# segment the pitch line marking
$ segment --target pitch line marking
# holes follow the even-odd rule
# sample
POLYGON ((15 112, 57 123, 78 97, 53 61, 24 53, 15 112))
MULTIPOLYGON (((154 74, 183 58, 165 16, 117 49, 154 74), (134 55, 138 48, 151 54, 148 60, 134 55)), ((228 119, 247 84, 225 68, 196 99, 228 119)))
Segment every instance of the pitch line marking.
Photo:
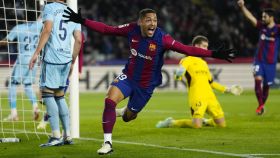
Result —
MULTIPOLYGON (((180 148, 176 147, 168 147, 154 144, 138 143, 136 142, 122 141, 115 140, 112 142, 122 144, 127 144, 143 146, 158 148, 165 149, 175 150, 186 151, 199 152, 203 153, 207 153, 219 155, 231 156, 235 157, 250 158, 259 158, 261 157, 256 157, 249 154, 240 154, 230 153, 215 151, 199 149, 180 148)), ((96 141, 103 142, 103 140, 102 139, 92 138, 85 138, 81 137, 76 139, 83 140, 96 141)))
MULTIPOLYGON (((223 152, 207 150, 199 149, 182 148, 174 147, 170 147, 153 144, 141 143, 125 141, 122 141, 114 140, 114 143, 124 144, 128 144, 135 145, 152 147, 157 148, 173 150, 188 151, 197 152, 214 154, 218 155, 222 155, 235 157, 250 158, 263 158, 261 157, 255 157, 258 156, 280 156, 280 152, 278 155, 277 153, 273 154, 263 154, 259 153, 253 154, 239 154, 223 152)), ((51 135, 51 133, 43 132, 36 132, 20 130, 13 130, 15 131, 19 133, 25 133, 34 134, 36 133, 42 135, 51 135)), ((81 138, 74 138, 80 140, 94 141, 103 142, 103 139, 91 138, 79 137, 81 138)), ((4 129, 7 130, 11 130, 13 129, 4 129)))

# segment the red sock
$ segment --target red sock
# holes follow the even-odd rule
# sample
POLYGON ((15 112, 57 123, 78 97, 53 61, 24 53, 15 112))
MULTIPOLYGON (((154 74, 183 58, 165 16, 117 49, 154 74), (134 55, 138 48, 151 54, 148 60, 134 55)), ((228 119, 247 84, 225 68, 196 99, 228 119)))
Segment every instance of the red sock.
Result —
POLYGON ((104 133, 112 133, 113 128, 116 121, 116 114, 115 110, 116 104, 113 100, 106 98, 105 101, 105 107, 103 113, 103 123, 102 121, 103 129, 104 133))
POLYGON ((270 89, 269 85, 265 84, 263 86, 263 103, 265 103, 268 97, 269 93, 269 87, 270 89))
POLYGON ((262 81, 260 80, 255 80, 255 92, 259 105, 259 106, 264 104, 263 101, 263 93, 261 85, 262 81))

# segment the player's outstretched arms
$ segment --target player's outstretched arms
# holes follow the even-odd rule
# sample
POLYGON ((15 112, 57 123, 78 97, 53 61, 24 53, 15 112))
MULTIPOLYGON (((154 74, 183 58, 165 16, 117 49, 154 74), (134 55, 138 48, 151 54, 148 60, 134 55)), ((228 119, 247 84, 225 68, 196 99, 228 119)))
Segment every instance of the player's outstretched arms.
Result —
POLYGON ((257 25, 257 20, 250 11, 246 8, 244 0, 238 0, 237 3, 239 7, 240 7, 242 12, 245 16, 253 25, 254 26, 256 27, 257 25))
POLYGON ((78 13, 75 13, 71 8, 67 7, 67 10, 64 10, 63 18, 64 17, 69 19, 64 20, 67 22, 71 21, 77 23, 84 24, 85 20, 86 19, 82 18, 81 13, 81 8, 79 8, 78 13))
POLYGON ((68 7, 66 11, 65 9, 64 12, 63 17, 67 18, 64 20, 67 22, 71 21, 77 23, 79 23, 97 32, 108 35, 125 36, 129 33, 134 26, 133 24, 127 24, 119 26, 110 26, 101 22, 96 21, 83 18, 81 15, 81 9, 79 9, 78 13, 75 13, 72 9, 68 7))
POLYGON ((216 50, 212 50, 212 57, 215 58, 227 60, 228 62, 232 62, 232 58, 233 60, 236 56, 236 52, 237 53, 236 49, 232 48, 230 49, 226 49, 224 48, 224 44, 223 44, 216 50))

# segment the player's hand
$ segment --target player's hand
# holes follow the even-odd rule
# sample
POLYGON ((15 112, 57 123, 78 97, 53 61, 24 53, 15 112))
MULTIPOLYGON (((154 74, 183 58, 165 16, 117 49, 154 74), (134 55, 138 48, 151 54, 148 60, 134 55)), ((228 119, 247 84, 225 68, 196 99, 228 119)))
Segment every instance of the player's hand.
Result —
POLYGON ((245 3, 244 0, 238 0, 237 3, 239 6, 240 7, 242 8, 243 7, 245 3))
POLYGON ((217 50, 213 50, 212 53, 212 57, 215 58, 227 60, 228 62, 232 62, 232 59, 234 59, 236 55, 236 51, 237 53, 236 49, 232 48, 233 49, 226 49, 224 48, 224 44, 222 44, 217 50))
POLYGON ((237 85, 232 85, 230 88, 230 92, 235 95, 239 95, 243 92, 243 88, 241 86, 237 85))
POLYGON ((38 56, 37 53, 34 53, 34 54, 31 59, 29 63, 29 68, 31 71, 36 63, 37 59, 38 56))
POLYGON ((81 12, 81 8, 79 8, 78 13, 75 13, 71 8, 67 7, 67 10, 64 10, 64 12, 63 17, 67 18, 69 18, 64 21, 67 22, 71 21, 77 23, 84 24, 85 19, 83 17, 82 19, 81 12))

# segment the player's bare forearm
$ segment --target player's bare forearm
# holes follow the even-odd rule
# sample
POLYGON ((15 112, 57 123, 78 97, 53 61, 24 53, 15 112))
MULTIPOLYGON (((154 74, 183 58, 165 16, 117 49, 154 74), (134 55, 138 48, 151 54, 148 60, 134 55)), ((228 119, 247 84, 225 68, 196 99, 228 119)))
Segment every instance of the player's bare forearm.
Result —
POLYGON ((74 64, 77 57, 80 51, 81 46, 82 42, 82 36, 80 31, 75 31, 74 33, 74 37, 75 41, 74 44, 74 48, 72 56, 73 60, 72 58, 72 63, 74 64))
POLYGON ((40 37, 37 48, 36 49, 35 53, 37 53, 39 55, 41 51, 44 47, 48 40, 50 36, 52 28, 52 22, 45 22, 45 24, 40 36, 40 37))
POLYGON ((257 20, 253 15, 246 7, 245 5, 241 6, 240 5, 241 10, 244 15, 253 25, 254 26, 256 27, 257 25, 257 20))

